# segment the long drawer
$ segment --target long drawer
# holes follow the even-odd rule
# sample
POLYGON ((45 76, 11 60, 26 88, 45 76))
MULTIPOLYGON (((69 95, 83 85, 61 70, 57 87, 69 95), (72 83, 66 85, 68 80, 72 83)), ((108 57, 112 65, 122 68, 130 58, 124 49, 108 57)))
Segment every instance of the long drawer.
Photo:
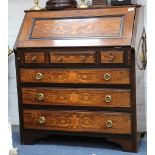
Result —
POLYGON ((49 83, 74 83, 81 84, 79 83, 94 84, 130 84, 130 69, 126 68, 104 69, 62 69, 35 69, 31 68, 27 69, 22 68, 21 70, 20 68, 20 76, 21 82, 49 83))
POLYGON ((56 111, 36 110, 25 110, 23 111, 24 119, 24 128, 27 129, 31 129, 52 130, 69 131, 90 132, 106 133, 125 134, 131 134, 131 114, 125 113, 116 112, 114 113, 101 112, 71 111, 56 111))
POLYGON ((64 88, 47 88, 35 87, 33 88, 29 87, 25 87, 27 88, 22 88, 22 100, 23 104, 43 105, 59 105, 78 106, 88 106, 107 107, 130 107, 130 90, 122 89, 89 89, 83 88, 77 89, 79 88, 74 89, 64 88))

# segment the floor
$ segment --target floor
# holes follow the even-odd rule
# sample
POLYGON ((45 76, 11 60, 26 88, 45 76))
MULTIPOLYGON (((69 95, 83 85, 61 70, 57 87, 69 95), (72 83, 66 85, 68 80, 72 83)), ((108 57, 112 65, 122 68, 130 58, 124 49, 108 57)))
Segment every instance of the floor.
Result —
POLYGON ((130 153, 122 152, 121 148, 117 145, 115 144, 102 141, 102 142, 97 139, 93 140, 92 138, 85 138, 71 137, 66 139, 65 137, 63 138, 50 138, 50 140, 42 141, 37 143, 33 145, 20 145, 19 130, 19 128, 18 127, 14 127, 12 128, 13 132, 13 146, 18 148, 18 155, 146 155, 147 153, 147 146, 146 137, 144 137, 140 145, 139 152, 137 153, 130 153))

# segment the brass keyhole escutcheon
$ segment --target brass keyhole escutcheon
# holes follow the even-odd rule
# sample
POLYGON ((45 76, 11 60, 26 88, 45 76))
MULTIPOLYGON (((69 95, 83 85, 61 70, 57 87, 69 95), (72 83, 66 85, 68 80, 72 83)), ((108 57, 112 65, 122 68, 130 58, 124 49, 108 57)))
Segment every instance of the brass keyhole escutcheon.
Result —
POLYGON ((38 93, 37 95, 37 99, 41 101, 42 100, 44 99, 44 94, 42 93, 38 93))
POLYGON ((83 61, 87 60, 86 59, 86 57, 84 56, 80 56, 80 60, 83 61))
POLYGON ((40 124, 44 124, 46 121, 45 117, 41 116, 41 118, 40 116, 38 120, 40 124))
POLYGON ((109 103, 110 102, 112 101, 112 97, 110 95, 106 95, 105 98, 105 102, 109 103))
POLYGON ((105 73, 107 74, 104 74, 104 79, 107 81, 111 79, 111 75, 109 73, 105 73))
POLYGON ((106 127, 109 128, 111 128, 113 124, 111 120, 108 120, 106 123, 106 127))
POLYGON ((36 79, 39 80, 43 79, 43 74, 41 73, 37 73, 36 75, 36 79))
POLYGON ((36 55, 33 55, 31 60, 34 61, 36 61, 36 57, 37 59, 36 55))

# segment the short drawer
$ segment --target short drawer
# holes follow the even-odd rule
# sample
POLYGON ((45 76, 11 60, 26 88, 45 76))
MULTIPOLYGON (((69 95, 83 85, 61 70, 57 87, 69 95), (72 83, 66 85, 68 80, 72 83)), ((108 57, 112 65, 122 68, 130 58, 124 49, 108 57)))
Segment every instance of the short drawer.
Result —
POLYGON ((103 51, 105 52, 101 52, 101 63, 123 63, 124 61, 124 51, 103 51))
POLYGON ((64 64, 68 63, 72 63, 85 64, 95 63, 95 53, 93 52, 84 52, 86 53, 82 52, 84 53, 80 52, 51 52, 50 55, 50 63, 55 63, 59 64, 64 63, 64 64))
POLYGON ((20 69, 20 76, 21 82, 49 83, 74 83, 79 84, 83 83, 88 84, 129 84, 130 82, 130 71, 128 68, 124 68, 120 69, 121 68, 109 69, 97 69, 99 70, 91 69, 32 69, 34 68, 25 69, 21 68, 23 69, 20 69))
POLYGON ((33 88, 22 88, 22 100, 23 104, 43 105, 58 105, 77 106, 87 106, 106 107, 130 107, 130 90, 108 89, 92 89, 80 88, 68 89, 60 88, 62 89, 54 88, 47 88, 35 87, 33 88))
POLYGON ((122 51, 124 50, 120 51, 122 50, 118 51, 112 50, 113 51, 108 50, 110 51, 102 51, 100 52, 101 56, 101 64, 121 64, 130 65, 131 63, 131 52, 129 51, 122 51))
POLYGON ((25 110, 23 111, 24 119, 24 128, 27 129, 31 129, 52 130, 69 131, 90 132, 110 133, 119 134, 131 134, 131 115, 128 113, 115 112, 111 113, 105 112, 98 112, 92 111, 94 112, 82 111, 61 111, 31 110, 25 110))
POLYGON ((24 63, 29 63, 27 64, 32 63, 37 63, 35 64, 45 63, 45 58, 44 53, 38 53, 34 52, 36 53, 24 53, 24 63))

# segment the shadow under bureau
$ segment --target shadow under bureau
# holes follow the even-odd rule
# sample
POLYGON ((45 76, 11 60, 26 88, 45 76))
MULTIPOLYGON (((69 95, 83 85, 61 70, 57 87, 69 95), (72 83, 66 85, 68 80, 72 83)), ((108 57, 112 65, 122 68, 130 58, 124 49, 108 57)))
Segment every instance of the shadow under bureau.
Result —
MULTIPOLYGON (((139 5, 133 5, 129 6, 97 8, 93 9, 80 9, 57 11, 26 11, 25 17, 22 25, 14 48, 16 61, 17 84, 18 94, 21 144, 32 144, 38 138, 43 137, 49 134, 65 134, 103 137, 109 140, 120 144, 124 151, 137 151, 138 142, 141 135, 141 131, 139 127, 139 120, 136 109, 139 101, 136 94, 138 90, 137 85, 136 79, 144 75, 142 70, 141 74, 137 74, 137 69, 135 64, 136 46, 136 37, 138 16, 137 15, 140 9, 139 5)), ((141 82, 139 85, 144 85, 141 82)))

